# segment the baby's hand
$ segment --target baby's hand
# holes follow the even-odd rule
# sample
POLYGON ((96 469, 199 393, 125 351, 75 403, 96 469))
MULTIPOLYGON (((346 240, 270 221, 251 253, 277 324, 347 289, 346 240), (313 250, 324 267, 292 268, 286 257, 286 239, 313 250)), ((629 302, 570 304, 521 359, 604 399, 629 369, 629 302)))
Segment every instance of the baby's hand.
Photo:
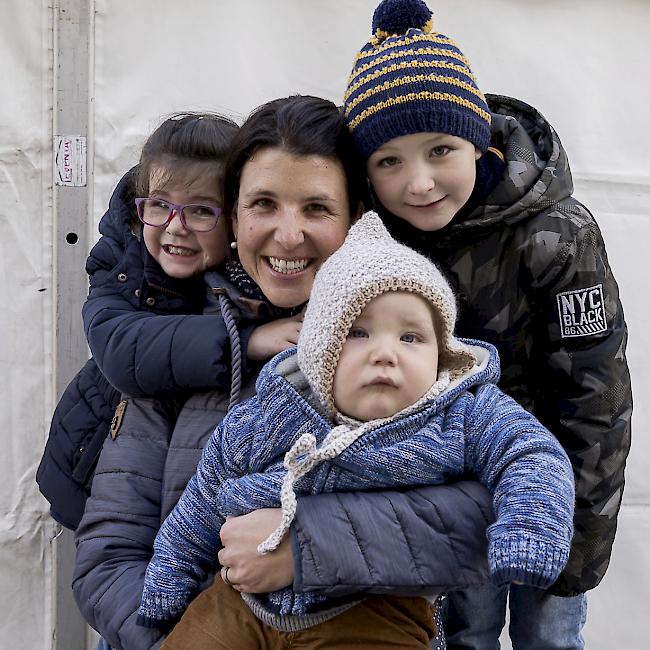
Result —
POLYGON ((249 359, 256 361, 265 360, 284 350, 297 344, 299 334, 301 329, 303 316, 302 313, 292 317, 280 319, 260 326, 255 328, 249 339, 247 354, 249 359))

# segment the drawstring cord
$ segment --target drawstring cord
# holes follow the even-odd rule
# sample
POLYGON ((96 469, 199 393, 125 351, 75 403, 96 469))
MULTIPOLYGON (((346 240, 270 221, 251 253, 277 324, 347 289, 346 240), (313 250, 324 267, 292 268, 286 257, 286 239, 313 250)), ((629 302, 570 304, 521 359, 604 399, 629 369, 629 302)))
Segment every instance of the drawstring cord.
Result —
POLYGON ((282 509, 282 519, 277 529, 264 541, 257 548, 258 554, 265 554, 276 549, 290 526, 295 516, 297 504, 296 495, 293 487, 295 482, 321 462, 334 459, 365 433, 377 426, 376 422, 370 422, 353 429, 346 425, 339 425, 333 428, 324 439, 321 446, 317 447, 316 439, 312 433, 303 433, 285 455, 284 466, 287 471, 284 477, 280 493, 282 509))
POLYGON ((224 293, 219 292, 218 296, 222 317, 227 330, 230 342, 231 354, 231 389, 228 410, 232 409, 240 400, 242 377, 242 361, 241 348, 239 334, 230 302, 224 293))

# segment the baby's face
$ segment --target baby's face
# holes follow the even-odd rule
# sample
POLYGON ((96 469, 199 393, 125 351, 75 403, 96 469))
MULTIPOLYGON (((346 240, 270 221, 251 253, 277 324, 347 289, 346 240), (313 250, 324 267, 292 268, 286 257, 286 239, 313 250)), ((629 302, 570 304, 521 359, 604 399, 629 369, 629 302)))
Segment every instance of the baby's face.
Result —
POLYGON ((341 413, 361 421, 389 417, 414 403, 427 392, 437 379, 438 355, 438 345, 431 307, 423 297, 407 292, 387 292, 370 301, 352 325, 342 349, 333 382, 333 396, 336 407, 341 413))

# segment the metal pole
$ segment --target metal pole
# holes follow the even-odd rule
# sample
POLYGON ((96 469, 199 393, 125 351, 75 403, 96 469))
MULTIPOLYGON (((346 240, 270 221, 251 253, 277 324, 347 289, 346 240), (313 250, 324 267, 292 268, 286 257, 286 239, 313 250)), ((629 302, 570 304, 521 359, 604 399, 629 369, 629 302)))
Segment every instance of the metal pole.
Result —
MULTIPOLYGON (((54 68, 53 73, 54 100, 53 121, 53 185, 54 235, 55 332, 54 351, 55 393, 58 397, 88 357, 88 351, 81 320, 81 307, 87 294, 87 279, 84 266, 88 250, 89 178, 86 146, 89 124, 89 87, 91 52, 90 32, 92 0, 55 0, 53 7, 54 68)), ((66 530, 54 541, 54 623, 53 650, 85 650, 87 627, 79 612, 72 596, 71 581, 74 564, 73 534, 66 530)))

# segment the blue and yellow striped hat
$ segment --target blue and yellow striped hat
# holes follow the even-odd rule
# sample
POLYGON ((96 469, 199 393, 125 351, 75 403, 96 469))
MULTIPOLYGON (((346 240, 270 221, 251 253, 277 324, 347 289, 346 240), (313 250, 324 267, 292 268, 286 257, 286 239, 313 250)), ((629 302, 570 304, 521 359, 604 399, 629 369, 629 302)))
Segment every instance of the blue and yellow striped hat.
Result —
POLYGON ((379 147, 393 138, 420 132, 436 132, 452 134, 470 141, 482 152, 486 151, 490 143, 491 114, 483 94, 478 87, 468 61, 453 40, 442 34, 432 31, 432 13, 422 0, 383 0, 375 10, 372 24, 373 36, 356 57, 344 97, 344 109, 348 124, 360 152, 364 157, 368 157, 379 147))

